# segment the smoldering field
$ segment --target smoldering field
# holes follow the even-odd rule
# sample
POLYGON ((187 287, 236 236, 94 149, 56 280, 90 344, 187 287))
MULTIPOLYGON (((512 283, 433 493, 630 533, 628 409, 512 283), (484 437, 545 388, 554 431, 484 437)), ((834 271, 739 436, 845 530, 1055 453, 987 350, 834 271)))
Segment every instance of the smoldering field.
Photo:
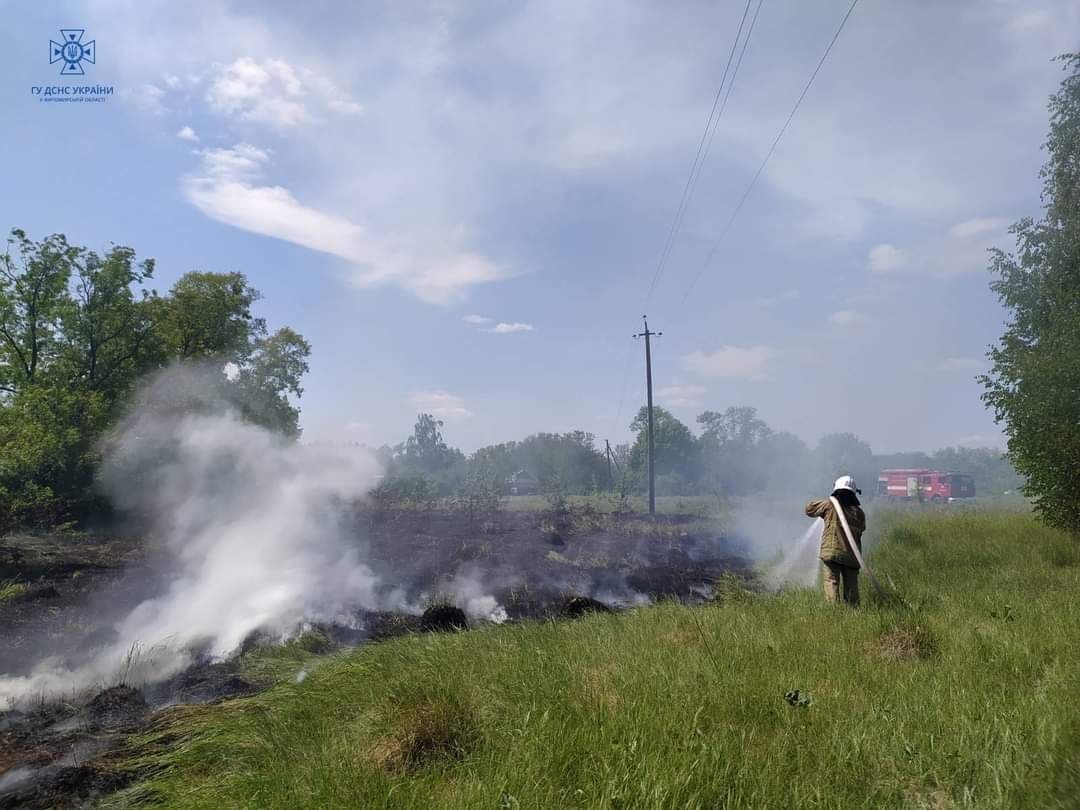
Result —
MULTIPOLYGON (((764 518, 748 519, 738 542, 717 521, 692 515, 668 515, 650 521, 631 513, 605 513, 587 505, 521 510, 462 511, 437 502, 420 509, 378 506, 365 497, 379 479, 380 469, 370 454, 357 447, 309 446, 284 440, 243 420, 209 393, 196 370, 172 369, 145 386, 130 414, 108 438, 99 484, 118 515, 108 530, 80 540, 28 539, 11 544, 0 579, 22 578, 28 586, 19 598, 2 603, 0 706, 17 708, 58 695, 85 699, 116 682, 138 687, 174 683, 190 670, 228 659, 249 644, 280 642, 316 626, 337 642, 353 644, 420 627, 416 618, 432 604, 451 604, 463 610, 471 625, 558 615, 576 596, 618 608, 666 598, 701 599, 724 574, 748 577, 753 547, 744 541, 764 518)), ((161 687, 143 690, 159 702, 182 700, 185 696, 161 687)), ((790 541, 790 526, 770 533, 790 541)))

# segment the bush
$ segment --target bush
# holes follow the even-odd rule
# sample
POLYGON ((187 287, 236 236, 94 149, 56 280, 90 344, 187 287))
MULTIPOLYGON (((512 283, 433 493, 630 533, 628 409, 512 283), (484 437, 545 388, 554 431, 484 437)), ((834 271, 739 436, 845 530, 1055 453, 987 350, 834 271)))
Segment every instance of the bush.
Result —
POLYGON ((439 499, 439 486, 434 480, 422 474, 411 474, 383 479, 370 493, 370 497, 377 508, 381 510, 404 509, 424 509, 429 510, 435 507, 439 499))
POLYGON ((460 513, 471 523, 477 523, 483 518, 498 512, 503 505, 500 483, 496 475, 486 469, 477 469, 468 472, 462 485, 451 499, 451 509, 460 513))

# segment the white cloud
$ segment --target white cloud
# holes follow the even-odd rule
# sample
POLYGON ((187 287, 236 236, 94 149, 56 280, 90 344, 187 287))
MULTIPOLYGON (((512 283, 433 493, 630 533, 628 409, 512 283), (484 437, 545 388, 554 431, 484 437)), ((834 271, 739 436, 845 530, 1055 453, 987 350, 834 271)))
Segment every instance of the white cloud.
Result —
MULTIPOLYGON (((481 329, 481 331, 498 334, 506 334, 522 332, 530 332, 536 330, 532 324, 520 322, 499 322, 492 326, 487 328, 481 329)), ((485 316, 473 314, 464 316, 462 320, 469 325, 481 326, 492 323, 493 319, 485 316)))
POLYGON ((656 389, 656 397, 661 404, 671 407, 697 407, 700 403, 700 399, 707 391, 706 387, 695 385, 674 385, 656 389))
POLYGON ((200 139, 191 126, 184 126, 176 133, 176 137, 180 139, 194 142, 198 142, 200 139))
POLYGON ((506 334, 520 332, 530 332, 535 330, 532 324, 516 322, 511 323, 499 322, 493 328, 483 330, 498 334, 506 334))
POLYGON ((285 60, 279 59, 256 60, 250 57, 242 57, 226 65, 215 65, 206 94, 206 101, 212 109, 220 114, 249 122, 269 125, 281 130, 318 122, 320 112, 327 110, 344 115, 354 115, 362 112, 362 106, 341 93, 329 79, 310 70, 298 70, 285 60))
POLYGON ((1020 33, 1039 31, 1046 28, 1052 24, 1056 16, 1050 9, 1035 9, 1022 12, 1007 22, 1007 27, 1011 32, 1020 33))
POLYGON ((443 250, 424 252, 419 245, 412 243, 406 248, 369 235, 361 226, 348 219, 303 204, 285 187, 258 184, 271 153, 250 144, 239 144, 229 149, 207 149, 200 152, 202 163, 198 172, 185 178, 182 185, 186 198, 205 215, 238 228, 289 242, 340 257, 356 266, 349 279, 357 286, 365 288, 390 283, 402 287, 425 301, 443 304, 461 300, 470 285, 508 278, 510 273, 481 256, 464 251, 454 251, 452 245, 437 245, 443 250))
POLYGON ((986 368, 986 361, 977 358, 963 357, 952 357, 941 360, 936 367, 937 371, 950 372, 979 371, 986 368))
POLYGON ((882 274, 899 271, 907 271, 942 276, 948 276, 985 270, 987 263, 986 250, 992 245, 999 245, 1007 242, 1009 221, 1001 216, 971 219, 956 223, 943 235, 932 236, 904 249, 885 243, 877 245, 869 252, 868 265, 871 272, 882 274))
POLYGON ((843 327, 855 325, 867 321, 866 316, 853 309, 844 309, 832 313, 829 317, 829 322, 835 325, 843 327))
POLYGON ((162 116, 171 111, 165 104, 165 90, 153 84, 143 84, 119 90, 121 96, 127 101, 143 112, 156 116, 162 116))
POLYGON ((1000 235, 1005 232, 1010 223, 1007 219, 998 217, 992 218, 980 218, 967 220, 956 224, 949 229, 949 237, 963 239, 979 235, 988 234, 1000 235))
POLYGON ((408 404, 417 411, 430 414, 438 418, 450 421, 458 421, 467 419, 473 415, 471 411, 466 408, 461 397, 453 395, 441 390, 434 390, 415 393, 409 397, 408 404))
POLYGON ((683 368, 704 377, 761 380, 766 379, 768 367, 777 355, 777 350, 766 346, 742 347, 725 345, 710 353, 698 350, 681 358, 683 368))
POLYGON ((870 271, 876 273, 887 273, 905 269, 911 265, 911 259, 907 252, 888 243, 883 243, 875 246, 869 251, 868 264, 870 271))

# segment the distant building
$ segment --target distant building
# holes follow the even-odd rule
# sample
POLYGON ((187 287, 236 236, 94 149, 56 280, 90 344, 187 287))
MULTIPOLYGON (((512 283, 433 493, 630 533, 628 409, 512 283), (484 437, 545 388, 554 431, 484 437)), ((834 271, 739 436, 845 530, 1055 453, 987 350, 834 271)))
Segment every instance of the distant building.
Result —
POLYGON ((510 495, 535 495, 539 493, 539 483, 537 479, 522 469, 510 475, 507 486, 510 495))

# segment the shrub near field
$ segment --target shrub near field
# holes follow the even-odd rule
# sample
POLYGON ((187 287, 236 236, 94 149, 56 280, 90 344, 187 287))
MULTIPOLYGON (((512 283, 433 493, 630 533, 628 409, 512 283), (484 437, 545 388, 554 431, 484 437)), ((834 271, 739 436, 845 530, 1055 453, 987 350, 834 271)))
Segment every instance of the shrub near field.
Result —
POLYGON ((326 662, 301 683, 281 685, 255 698, 165 712, 138 755, 165 770, 118 801, 155 800, 183 807, 568 807, 655 808, 768 807, 1074 807, 1080 792, 1080 717, 1076 655, 1080 645, 1080 548, 1067 538, 1016 514, 879 516, 873 560, 902 590, 909 608, 888 608, 872 599, 859 611, 824 605, 817 592, 803 589, 768 596, 726 587, 715 604, 691 609, 673 604, 559 624, 537 623, 450 635, 408 637, 360 649, 326 662))

